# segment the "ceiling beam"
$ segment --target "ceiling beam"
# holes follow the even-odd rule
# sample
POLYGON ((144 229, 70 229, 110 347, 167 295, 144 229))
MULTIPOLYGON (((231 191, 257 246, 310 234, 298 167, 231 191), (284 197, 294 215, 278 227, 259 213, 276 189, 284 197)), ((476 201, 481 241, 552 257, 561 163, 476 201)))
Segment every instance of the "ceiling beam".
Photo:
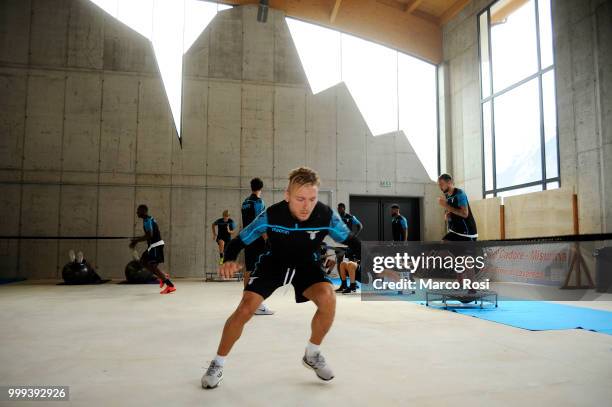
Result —
POLYGON ((335 3, 333 9, 331 13, 330 19, 330 23, 334 23, 340 8, 342 1, 343 0, 335 0, 335 3))
POLYGON ((413 0, 412 3, 406 5, 406 12, 409 13, 413 13, 418 7, 422 2, 424 0, 413 0))
POLYGON ((406 11, 406 4, 400 2, 396 0, 376 0, 376 2, 382 4, 386 6, 395 8, 402 11, 406 11))
POLYGON ((471 0, 458 0, 453 3, 451 7, 446 10, 439 18, 439 23, 441 26, 447 23, 455 17, 471 0))
POLYGON ((440 26, 440 19, 437 17, 431 14, 424 12, 420 10, 416 10, 410 14, 414 16, 426 21, 428 21, 435 25, 440 26))

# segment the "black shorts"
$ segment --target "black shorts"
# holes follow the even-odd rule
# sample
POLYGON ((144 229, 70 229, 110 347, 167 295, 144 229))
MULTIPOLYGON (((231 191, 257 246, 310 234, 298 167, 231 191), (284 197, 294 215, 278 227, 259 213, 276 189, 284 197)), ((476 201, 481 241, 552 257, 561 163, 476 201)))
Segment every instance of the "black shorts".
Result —
POLYGON ((225 246, 227 246, 231 240, 231 237, 229 236, 218 236, 217 235, 216 242, 218 245, 220 240, 221 240, 225 242, 225 246))
POLYGON ((146 264, 155 265, 160 263, 164 263, 163 245, 149 249, 151 250, 145 250, 142 255, 140 260, 143 264, 148 265, 146 264))
POLYGON ((244 290, 256 293, 260 295, 265 299, 269 297, 276 289, 282 287, 290 282, 293 285, 296 303, 308 302, 310 300, 302 295, 304 291, 314 284, 324 282, 332 284, 320 267, 316 263, 306 266, 295 266, 276 264, 269 258, 259 264, 256 272, 251 275, 244 290))
POLYGON ((255 268, 260 256, 265 252, 266 248, 266 243, 263 238, 259 238, 253 242, 245 248, 245 263, 246 271, 251 272, 255 271, 255 268))
POLYGON ((462 236, 452 232, 448 232, 443 238, 442 240, 447 241, 475 241, 478 239, 476 238, 472 238, 464 236, 462 236))
MULTIPOLYGON (((470 244, 469 245, 461 243, 457 245, 452 246, 451 254, 455 256, 478 256, 482 254, 482 250, 479 246, 470 244)), ((473 238, 462 236, 452 232, 448 232, 444 237, 443 240, 449 242, 476 242, 478 238, 473 238)))

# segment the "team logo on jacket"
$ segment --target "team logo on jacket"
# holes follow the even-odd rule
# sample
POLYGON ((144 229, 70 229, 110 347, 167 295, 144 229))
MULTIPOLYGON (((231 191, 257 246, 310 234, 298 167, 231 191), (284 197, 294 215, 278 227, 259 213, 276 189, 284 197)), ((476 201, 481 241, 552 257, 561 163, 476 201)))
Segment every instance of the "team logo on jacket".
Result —
POLYGON ((289 235, 290 232, 287 230, 286 230, 279 228, 275 227, 271 227, 271 230, 274 232, 289 235))
POLYGON ((311 240, 314 240, 316 237, 317 233, 319 233, 319 231, 307 231, 305 232, 309 234, 311 240))

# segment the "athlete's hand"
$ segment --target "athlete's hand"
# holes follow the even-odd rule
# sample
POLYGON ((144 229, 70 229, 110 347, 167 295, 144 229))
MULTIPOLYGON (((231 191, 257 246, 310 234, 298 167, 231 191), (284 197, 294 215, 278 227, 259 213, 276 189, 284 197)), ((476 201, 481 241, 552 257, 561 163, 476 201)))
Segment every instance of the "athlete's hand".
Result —
POLYGON ((448 204, 445 198, 441 197, 439 197, 438 200, 439 205, 444 208, 447 208, 448 206, 448 204))
POLYGON ((219 268, 218 273, 220 277, 225 278, 232 278, 236 272, 238 272, 242 267, 242 265, 238 263, 233 261, 229 261, 222 264, 219 268))

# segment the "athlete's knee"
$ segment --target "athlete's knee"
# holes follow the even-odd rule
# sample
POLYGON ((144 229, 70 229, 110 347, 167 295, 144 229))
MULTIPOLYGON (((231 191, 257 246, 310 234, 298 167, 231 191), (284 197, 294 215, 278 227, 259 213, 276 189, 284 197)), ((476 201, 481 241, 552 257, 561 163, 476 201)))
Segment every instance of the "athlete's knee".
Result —
POLYGON ((254 312, 254 310, 247 304, 241 303, 237 308, 234 313, 234 318, 239 321, 243 323, 246 323, 252 316, 254 312))
POLYGON ((335 308, 336 300, 336 296, 331 288, 327 289, 322 289, 317 295, 315 301, 314 301, 319 309, 323 310, 327 310, 335 308))
POLYGON ((237 319, 244 322, 248 321, 251 318, 261 302, 261 300, 258 296, 252 295, 245 295, 234 313, 237 319))
POLYGON ((244 321, 248 321, 250 318, 252 314, 249 307, 245 306, 239 306, 236 311, 236 316, 239 320, 244 321))

